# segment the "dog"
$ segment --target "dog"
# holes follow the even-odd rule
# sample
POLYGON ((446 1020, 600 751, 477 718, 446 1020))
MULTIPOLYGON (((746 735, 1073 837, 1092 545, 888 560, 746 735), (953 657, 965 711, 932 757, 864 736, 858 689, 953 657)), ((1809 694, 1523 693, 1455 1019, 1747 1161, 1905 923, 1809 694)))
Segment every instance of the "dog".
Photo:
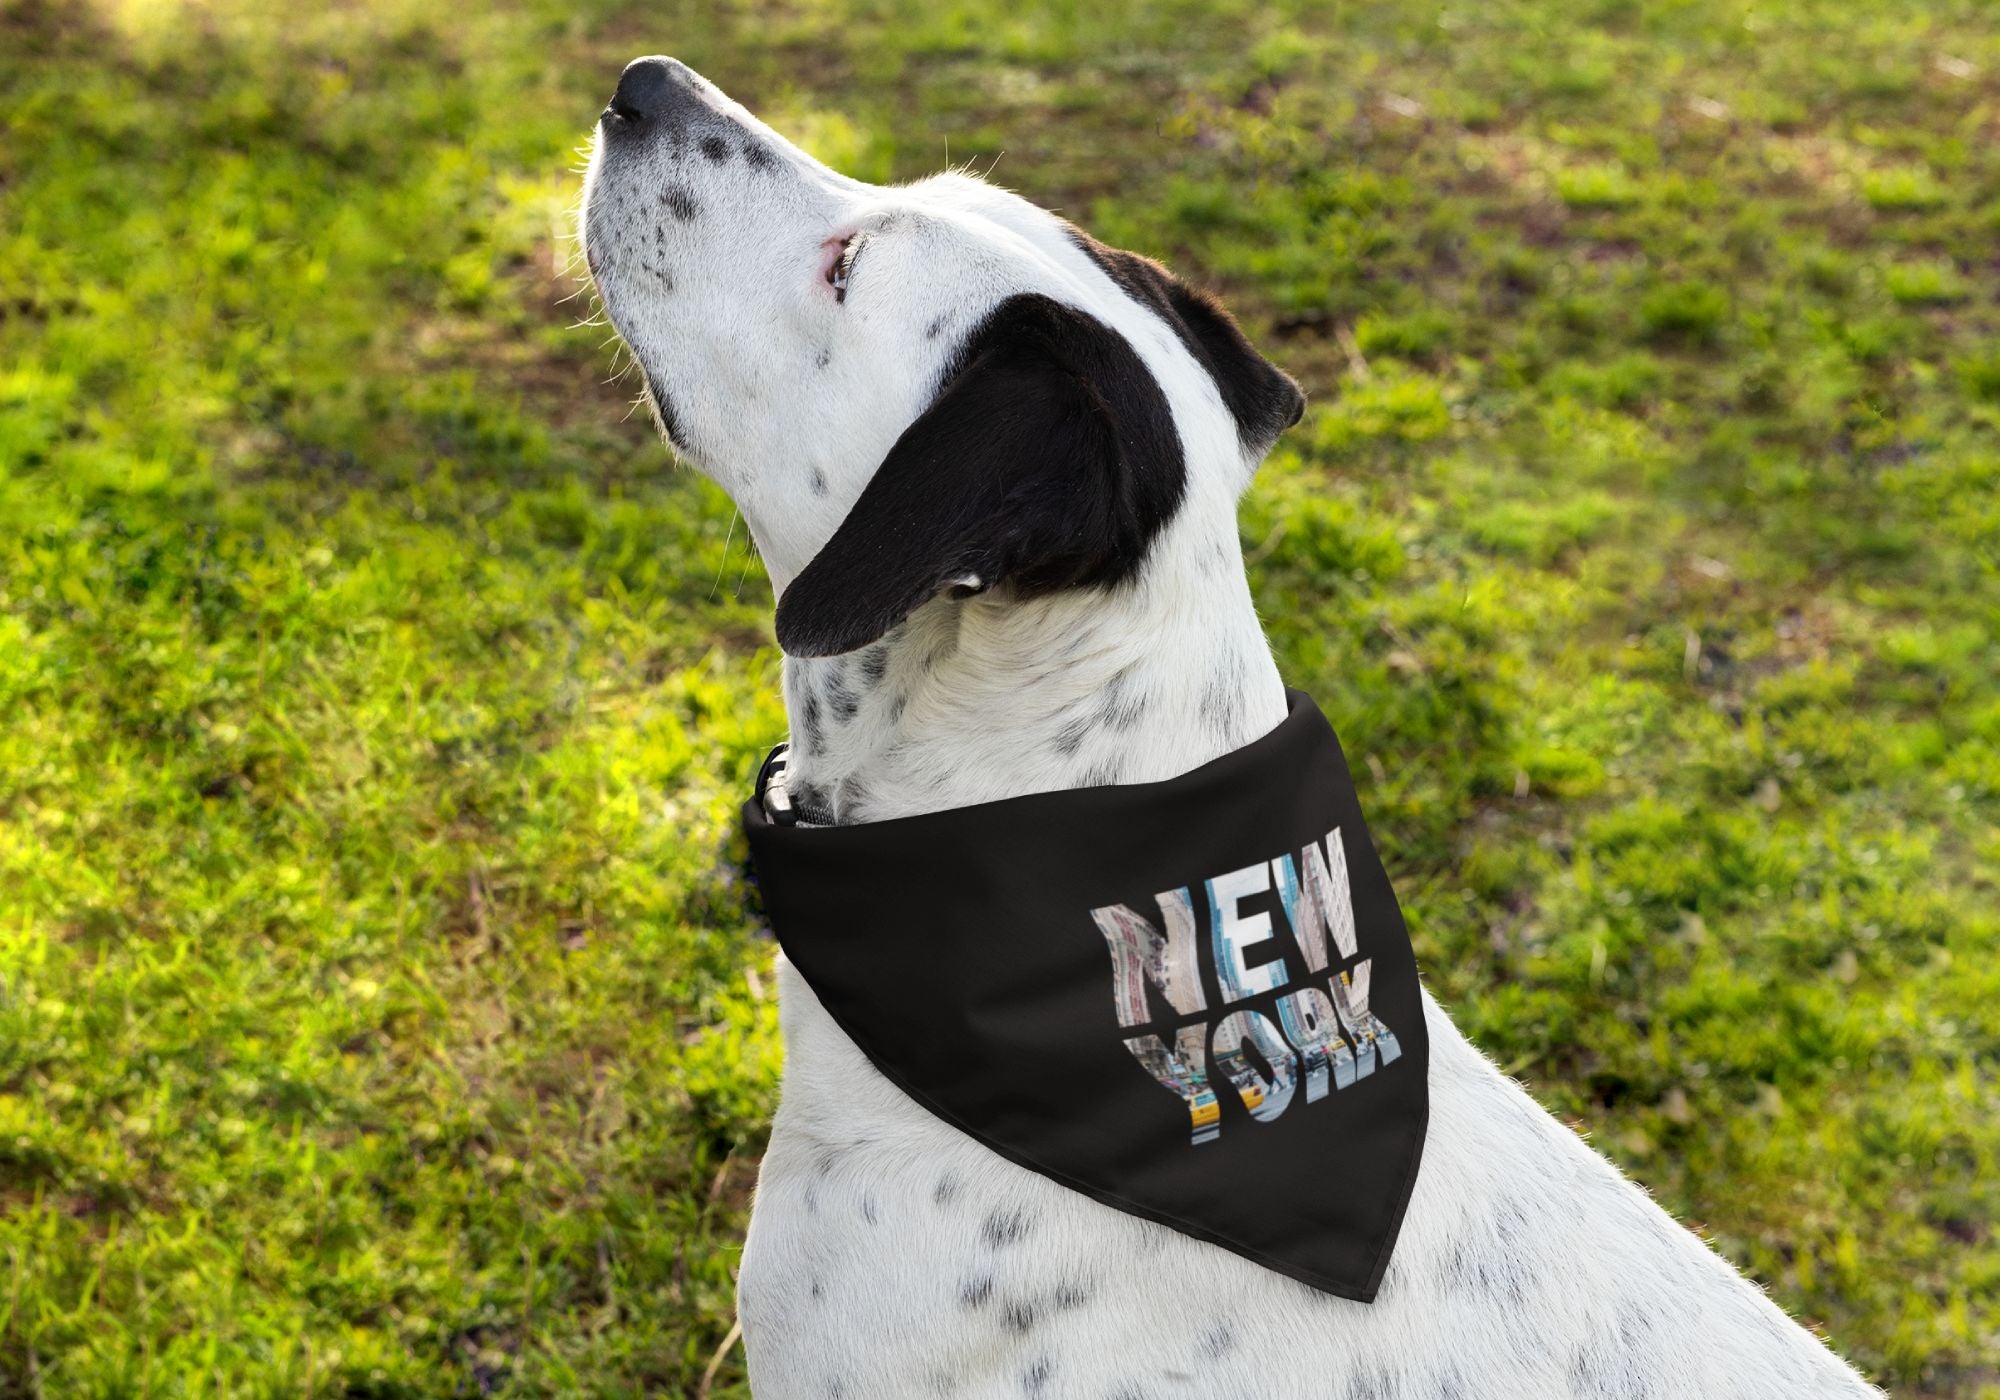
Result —
MULTIPOLYGON (((1261 356, 1219 304, 1147 259, 1107 247, 1025 199, 959 171, 880 188, 827 169, 679 61, 649 56, 626 68, 595 134, 578 224, 601 305, 643 374, 646 400, 674 450, 733 497, 773 581, 791 744, 789 794, 806 822, 876 821, 1038 792, 1170 778, 1258 738, 1280 722, 1287 702, 1246 581, 1235 511, 1259 461, 1304 409, 1296 384, 1261 356)), ((1425 995, 1431 1049, 1429 1141, 1398 1244, 1373 1304, 1342 1300, 1074 1192, 1001 1157, 916 1105, 874 1069, 790 968, 778 971, 787 1066, 740 1269, 739 1310, 752 1388, 760 1400, 1033 1397, 1085 1400, 1416 1400, 1420 1397, 1799 1398, 1879 1393, 1494 1067, 1425 995)))

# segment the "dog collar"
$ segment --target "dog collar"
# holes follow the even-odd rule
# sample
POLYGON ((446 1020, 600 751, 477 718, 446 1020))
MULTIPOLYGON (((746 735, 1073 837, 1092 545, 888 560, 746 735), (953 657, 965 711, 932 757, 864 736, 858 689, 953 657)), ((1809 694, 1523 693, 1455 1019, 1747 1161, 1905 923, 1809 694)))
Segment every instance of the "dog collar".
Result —
POLYGON ((854 826, 799 826, 784 793, 784 747, 768 759, 742 815, 767 915, 785 954, 838 1024, 882 1073, 929 1111, 1011 1160, 1104 1203, 1229 1250, 1332 1294, 1371 1302, 1383 1276, 1419 1166, 1426 1129, 1428 1046, 1415 962, 1399 907, 1363 821, 1337 736, 1310 698, 1290 690, 1287 717, 1267 736, 1167 782, 1081 788, 854 826))

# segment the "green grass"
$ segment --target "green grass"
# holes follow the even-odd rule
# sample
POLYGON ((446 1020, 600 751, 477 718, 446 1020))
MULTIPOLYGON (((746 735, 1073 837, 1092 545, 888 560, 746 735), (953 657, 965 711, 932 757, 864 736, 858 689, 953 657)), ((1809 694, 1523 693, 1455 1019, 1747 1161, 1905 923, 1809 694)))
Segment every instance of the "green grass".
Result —
MULTIPOLYGON (((315 16, 232 4, 15 2, 0 10, 0 1395, 695 1394, 729 1327, 736 1249, 779 1064, 768 956, 741 891, 732 803, 781 725, 765 583, 726 502, 656 445, 561 273, 576 146, 627 56, 674 50, 846 170, 883 180, 970 158, 1028 194, 1220 287, 1315 399, 1245 503, 1245 549, 1284 668, 1341 727, 1433 987, 1481 1046, 1872 1374, 1906 1396, 2000 1396, 2000 135, 2000 23, 1975 2, 1380 5, 1139 0, 1123 6, 956 0, 482 7, 368 0, 315 16)), ((742 1394, 740 1350, 724 1350, 711 1394, 742 1394)))

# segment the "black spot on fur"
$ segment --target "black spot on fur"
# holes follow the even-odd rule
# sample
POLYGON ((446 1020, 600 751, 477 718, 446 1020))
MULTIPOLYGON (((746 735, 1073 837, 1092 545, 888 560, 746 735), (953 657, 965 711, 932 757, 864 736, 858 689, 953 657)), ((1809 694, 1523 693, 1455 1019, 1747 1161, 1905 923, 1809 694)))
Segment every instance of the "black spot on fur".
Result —
POLYGON ((899 723, 906 710, 909 696, 899 693, 892 700, 889 711, 889 721, 891 725, 899 723))
POLYGON ((1444 1291, 1491 1300, 1491 1305, 1518 1309, 1537 1280, 1539 1270, 1532 1224, 1516 1202, 1509 1201, 1488 1217, 1469 1222, 1444 1261, 1441 1283, 1444 1291))
POLYGON ((1003 301, 967 340, 934 401, 892 447, 838 530, 786 590, 778 605, 779 643, 793 656, 832 656, 876 640, 958 579, 972 574, 989 587, 1005 583, 1021 601, 1076 587, 1117 585, 1137 573, 1154 538, 1179 508, 1185 489, 1185 461, 1169 405, 1159 385, 1125 338, 1081 311, 1032 293, 1003 301))
POLYGON ((744 157, 752 168, 762 171, 773 169, 778 162, 769 149, 760 142, 752 140, 745 143, 743 150, 744 157))
POLYGON ((997 1211, 988 1215, 982 1227, 982 1237, 988 1245, 998 1248, 1014 1245, 1025 1239, 1032 1229, 1032 1222, 1025 1212, 1015 1211, 997 1211))
POLYGON ((824 1296, 824 1286, 821 1279, 814 1277, 810 1283, 810 1296, 813 1301, 821 1301, 824 1296))
POLYGON ((1574 1352, 1567 1373, 1572 1394, 1597 1400, 1650 1400, 1658 1394, 1653 1380, 1662 1370, 1658 1353, 1658 1338, 1652 1317, 1630 1306, 1619 1309, 1613 1327, 1591 1338, 1574 1352))
POLYGON ((940 335, 945 327, 947 318, 940 316, 931 321, 926 328, 925 333, 926 339, 935 339, 940 335))
POLYGON ((889 663, 888 648, 882 644, 871 648, 862 655, 860 666, 861 679, 865 688, 872 689, 880 684, 886 675, 889 663))
POLYGON ((836 791, 834 807, 837 819, 852 822, 861 819, 870 794, 865 784, 858 777, 850 776, 841 781, 836 791))
POLYGON ((1233 730, 1239 711, 1237 678, 1235 672, 1221 672, 1209 679, 1203 689, 1199 703, 1200 716, 1206 724, 1226 734, 1233 730))
POLYGON ((973 1310, 981 1308, 990 1300, 993 1289, 993 1281, 991 1276, 980 1276, 962 1285, 959 1298, 962 1307, 973 1310))
POLYGON ((808 485, 815 496, 824 496, 828 489, 828 483, 824 472, 815 467, 811 472, 808 485))
POLYGON ((1091 1291, 1079 1280, 1069 1280, 1060 1285, 1055 1292, 1053 1302, 1057 1310, 1063 1312, 1072 1311, 1083 1306, 1091 1300, 1091 1291))
POLYGON ((1421 1389, 1425 1400, 1469 1400, 1470 1394, 1462 1377, 1452 1370, 1434 1374, 1422 1382, 1421 1389))
POLYGON ((719 136, 711 134, 702 138, 699 143, 699 148, 704 156, 711 162, 719 164, 726 162, 730 155, 730 148, 727 142, 719 136))
POLYGON ((659 197, 661 203, 680 222, 691 222, 699 213, 699 205, 692 192, 684 186, 672 183, 662 190, 659 197))
POLYGON ((815 368, 823 370, 830 366, 831 356, 830 348, 822 348, 815 354, 815 368))
POLYGON ((1144 717, 1146 705, 1143 695, 1135 691, 1131 684, 1131 668, 1127 667, 1114 675, 1104 689, 1097 712, 1092 720, 1093 725, 1119 732, 1127 732, 1136 727, 1144 717))
POLYGON ((1025 1335, 1032 1331, 1037 1319, 1036 1309, 1028 1300, 1012 1300, 1005 1304, 1002 1313, 1002 1324, 1011 1332, 1017 1335, 1025 1335))
POLYGON ((1123 768, 1121 760, 1115 756, 1092 766, 1083 773, 1079 786, 1109 786, 1117 783, 1122 775, 1123 768))
POLYGON ((1357 1370, 1350 1376, 1346 1400, 1394 1400, 1398 1393, 1397 1381, 1393 1372, 1357 1370))
POLYGON ((1071 240, 1127 294, 1159 315, 1209 374, 1238 427, 1239 436, 1246 449, 1261 453, 1303 414, 1304 398, 1296 382, 1256 352, 1228 312, 1211 296, 1188 286, 1158 263, 1127 251, 1111 248, 1073 226, 1068 230, 1071 240))
MULTIPOLYGON (((824 732, 820 701, 816 692, 809 692, 804 702, 801 728, 802 750, 808 754, 819 753, 824 739, 824 732)), ((794 793, 795 803, 798 796, 794 793)))
POLYGON ((827 691, 828 703, 836 723, 844 724, 852 721, 858 713, 860 701, 858 696, 847 683, 844 668, 838 668, 830 674, 827 691))
POLYGON ((946 1206, 954 1202, 961 1189, 960 1183, 953 1173, 946 1173, 938 1179, 933 1192, 933 1202, 939 1206, 946 1206))
POLYGON ((878 1223, 878 1209, 875 1199, 872 1194, 865 1194, 863 1199, 862 1212, 865 1223, 872 1227, 878 1223))
POLYGON ((1031 1397, 1042 1395, 1054 1371, 1053 1361, 1046 1356, 1037 1359, 1023 1372, 1021 1382, 1023 1393, 1031 1397))
POLYGON ((1235 1348, 1236 1340, 1233 1331, 1227 1323, 1223 1322, 1211 1327, 1201 1335, 1197 1342, 1197 1350, 1203 1359, 1212 1363, 1222 1360, 1235 1348))
POLYGON ((1093 728, 1092 720, 1083 716, 1067 722, 1058 733, 1053 745, 1056 752, 1063 757, 1073 757, 1080 749, 1093 728))

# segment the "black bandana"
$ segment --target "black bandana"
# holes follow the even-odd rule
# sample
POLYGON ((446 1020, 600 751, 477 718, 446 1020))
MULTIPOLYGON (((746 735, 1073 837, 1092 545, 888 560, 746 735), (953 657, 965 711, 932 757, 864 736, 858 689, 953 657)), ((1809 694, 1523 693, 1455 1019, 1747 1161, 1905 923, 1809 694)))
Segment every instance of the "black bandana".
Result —
POLYGON ((1426 1127, 1428 1046, 1413 955, 1397 903, 1364 824, 1334 731, 1307 696, 1288 691, 1289 716, 1266 737, 1168 782, 1068 790, 844 828, 784 825, 781 746, 742 812, 768 916, 785 953, 839 1025, 886 1076, 931 1112, 1011 1160, 1099 1201, 1228 1249, 1333 1294, 1370 1302, 1379 1286, 1418 1169, 1426 1127))

